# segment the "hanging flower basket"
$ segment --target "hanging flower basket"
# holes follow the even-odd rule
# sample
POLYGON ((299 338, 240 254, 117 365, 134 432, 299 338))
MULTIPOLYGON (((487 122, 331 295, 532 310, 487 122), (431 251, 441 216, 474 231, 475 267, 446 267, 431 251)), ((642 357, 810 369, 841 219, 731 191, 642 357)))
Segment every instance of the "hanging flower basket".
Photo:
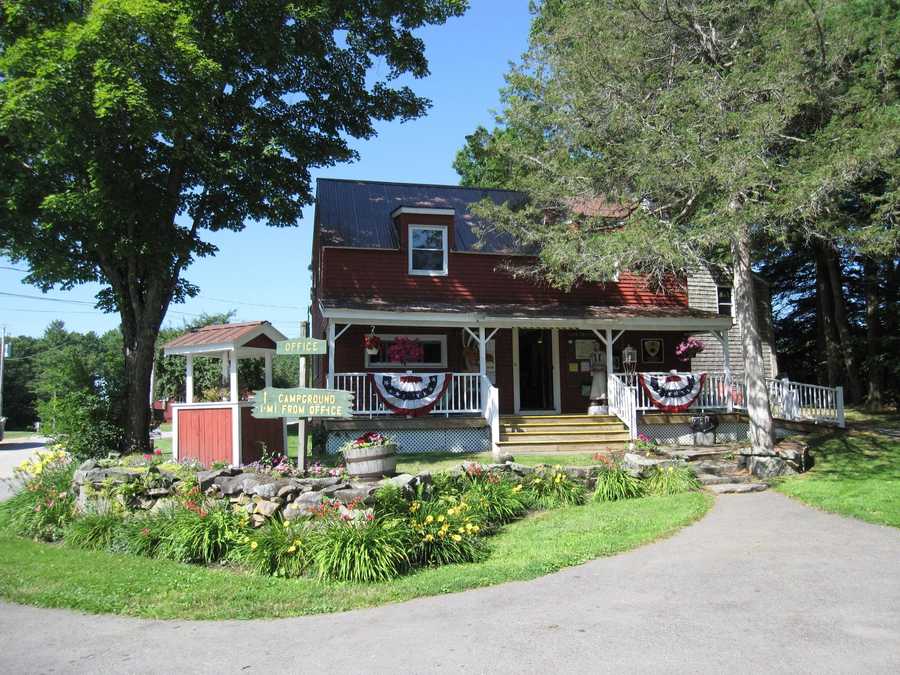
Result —
POLYGON ((381 339, 377 336, 373 334, 368 334, 363 337, 364 346, 368 355, 373 356, 377 355, 379 353, 381 346, 381 339))
POLYGON ((704 351, 706 345, 700 340, 693 337, 689 337, 676 346, 675 353, 676 357, 681 361, 686 363, 704 351))

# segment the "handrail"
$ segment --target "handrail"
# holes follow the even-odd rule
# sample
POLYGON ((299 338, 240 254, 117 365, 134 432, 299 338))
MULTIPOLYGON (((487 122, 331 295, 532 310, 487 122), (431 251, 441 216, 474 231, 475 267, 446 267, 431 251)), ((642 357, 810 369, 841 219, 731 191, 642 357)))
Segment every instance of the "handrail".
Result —
POLYGON ((624 379, 617 374, 612 374, 607 380, 609 412, 617 417, 627 429, 632 440, 637 438, 637 387, 629 386, 624 379))

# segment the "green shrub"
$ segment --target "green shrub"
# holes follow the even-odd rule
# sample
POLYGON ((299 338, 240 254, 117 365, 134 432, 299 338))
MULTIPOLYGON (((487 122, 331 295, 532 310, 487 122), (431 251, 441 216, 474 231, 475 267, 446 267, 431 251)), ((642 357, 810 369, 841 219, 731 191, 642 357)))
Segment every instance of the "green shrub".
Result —
POLYGON ((631 475, 618 464, 605 466, 598 475, 596 487, 593 497, 594 501, 603 502, 634 498, 642 496, 645 491, 644 485, 640 479, 631 475))
POLYGON ((22 483, 19 491, 10 498, 0 504, 0 512, 10 531, 20 536, 49 541, 61 539, 65 528, 75 515, 76 495, 72 488, 72 479, 75 467, 62 451, 50 451, 38 454, 34 460, 26 460, 15 471, 15 481, 22 483))
POLYGON ((114 549, 113 543, 120 537, 119 532, 123 525, 123 518, 121 514, 111 509, 104 509, 84 514, 70 522, 64 531, 64 540, 67 545, 88 550, 110 550, 114 549))
POLYGON ((445 495, 436 499, 413 502, 410 507, 410 526, 414 540, 412 551, 414 558, 418 563, 426 565, 438 565, 469 562, 481 559, 486 551, 478 535, 485 529, 477 509, 472 508, 466 500, 450 495, 445 495))
POLYGON ((140 513, 124 520, 118 530, 117 535, 111 546, 112 551, 147 557, 156 557, 163 541, 172 529, 176 519, 176 509, 171 508, 152 513, 140 513))
POLYGON ((374 582, 390 580, 400 575, 409 565, 410 559, 407 551, 410 544, 409 531, 403 520, 395 519, 377 519, 372 521, 350 522, 339 520, 326 521, 312 538, 313 561, 318 577, 323 580, 359 582, 374 582))
POLYGON ((562 506, 583 504, 586 499, 586 491, 584 486, 571 480, 566 473, 558 467, 551 470, 538 470, 526 478, 524 482, 525 487, 524 492, 529 503, 536 508, 547 509, 557 508, 562 506))
POLYGON ((309 527, 307 523, 272 519, 262 527, 246 534, 241 538, 231 558, 258 574, 289 578, 300 577, 310 565, 312 552, 309 527))
POLYGON ((72 392, 38 404, 38 414, 40 418, 43 432, 55 443, 64 448, 78 461, 90 458, 106 457, 110 453, 119 452, 123 439, 123 430, 113 422, 114 414, 109 401, 89 392, 72 392))
POLYGON ((409 501, 405 498, 403 489, 398 486, 391 483, 387 483, 376 491, 374 498, 375 502, 373 507, 376 517, 405 517, 409 509, 409 501))
POLYGON ((243 528, 239 516, 225 503, 216 503, 207 507, 202 505, 191 508, 177 508, 173 512, 168 529, 164 534, 157 549, 157 556, 164 558, 184 562, 208 564, 223 559, 240 539, 243 528))
POLYGON ((462 498, 475 513, 471 514, 485 524, 496 525, 504 524, 522 516, 527 510, 527 504, 522 485, 515 483, 508 479, 495 474, 472 482, 462 494, 462 498))
POLYGON ((655 467, 646 481, 646 490, 648 494, 659 496, 672 495, 700 489, 701 483, 690 469, 684 466, 663 468, 655 467))

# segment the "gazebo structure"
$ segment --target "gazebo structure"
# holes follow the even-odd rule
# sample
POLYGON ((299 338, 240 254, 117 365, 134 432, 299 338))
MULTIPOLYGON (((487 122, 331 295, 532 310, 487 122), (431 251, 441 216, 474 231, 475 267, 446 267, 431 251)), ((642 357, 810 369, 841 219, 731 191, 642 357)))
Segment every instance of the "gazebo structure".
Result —
POLYGON ((208 466, 214 462, 224 462, 236 466, 259 460, 264 446, 269 452, 286 454, 288 448, 285 419, 256 419, 251 414, 253 400, 241 400, 238 376, 238 360, 249 358, 264 358, 265 387, 272 385, 272 358, 276 350, 276 342, 287 338, 267 321, 212 325, 194 329, 168 342, 164 347, 164 355, 186 356, 185 402, 172 405, 173 429, 173 460, 193 458, 208 466), (194 359, 199 357, 221 359, 222 379, 228 382, 227 395, 220 401, 194 402, 194 359))

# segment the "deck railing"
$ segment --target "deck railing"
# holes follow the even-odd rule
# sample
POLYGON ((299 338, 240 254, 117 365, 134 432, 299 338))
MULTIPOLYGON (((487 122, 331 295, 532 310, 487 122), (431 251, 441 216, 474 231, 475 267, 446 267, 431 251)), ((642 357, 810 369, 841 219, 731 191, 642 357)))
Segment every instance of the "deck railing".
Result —
POLYGON ((637 435, 637 408, 638 392, 636 386, 628 385, 624 378, 614 375, 608 379, 608 392, 609 412, 620 420, 628 430, 631 439, 635 439, 637 435))
MULTIPOLYGON (((480 414, 483 408, 481 378, 480 373, 454 373, 448 389, 431 411, 432 415, 469 414, 480 414)), ((333 375, 332 388, 349 391, 354 394, 354 414, 371 416, 392 414, 391 410, 385 407, 375 391, 367 372, 337 373, 333 375)))
MULTIPOLYGON (((791 421, 807 421, 844 426, 843 387, 828 387, 768 378, 766 382, 769 393, 771 410, 774 417, 791 421)), ((746 411, 746 384, 743 376, 734 376, 729 384, 723 372, 708 372, 700 395, 691 407, 691 411, 746 411)), ((613 382, 621 382, 623 388, 634 392, 634 407, 637 412, 648 412, 656 410, 646 393, 638 383, 637 373, 616 373, 610 380, 610 409, 613 413, 614 389, 613 382)))

